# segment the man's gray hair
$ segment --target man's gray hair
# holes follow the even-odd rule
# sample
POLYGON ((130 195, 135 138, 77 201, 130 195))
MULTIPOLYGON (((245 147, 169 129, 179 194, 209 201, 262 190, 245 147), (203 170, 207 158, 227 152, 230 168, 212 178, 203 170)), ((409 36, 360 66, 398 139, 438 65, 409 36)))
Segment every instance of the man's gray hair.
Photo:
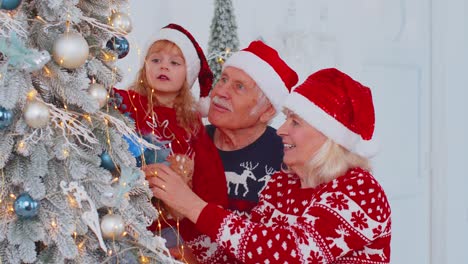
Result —
POLYGON ((259 88, 257 84, 256 87, 257 89, 258 87, 259 93, 257 100, 257 103, 252 109, 250 113, 252 115, 257 114, 260 109, 268 103, 270 102, 268 98, 260 87, 259 88))

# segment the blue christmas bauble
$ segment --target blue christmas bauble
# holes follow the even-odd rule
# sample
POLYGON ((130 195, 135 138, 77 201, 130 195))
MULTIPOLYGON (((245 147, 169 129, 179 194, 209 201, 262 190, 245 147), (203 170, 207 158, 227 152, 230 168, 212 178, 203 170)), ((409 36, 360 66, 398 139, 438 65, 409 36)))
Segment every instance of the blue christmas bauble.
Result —
POLYGON ((130 47, 128 40, 124 37, 113 37, 107 42, 106 46, 107 48, 116 52, 117 52, 119 60, 120 59, 124 57, 129 53, 130 47))
POLYGON ((101 155, 100 157, 101 159, 101 164, 100 166, 110 171, 112 171, 116 169, 116 167, 111 157, 108 153, 109 152, 104 151, 101 155))
POLYGON ((141 156, 143 152, 146 148, 144 145, 140 144, 138 144, 138 141, 143 139, 139 139, 133 138, 135 139, 129 138, 131 137, 124 136, 124 138, 127 142, 129 146, 128 149, 132 155, 133 157, 137 157, 141 156))
POLYGON ((0 0, 0 9, 9 10, 13 10, 15 9, 20 5, 22 1, 20 0, 0 0))
POLYGON ((38 212, 40 206, 39 202, 38 202, 31 197, 28 193, 24 193, 20 195, 19 195, 15 201, 14 204, 14 210, 17 215, 22 218, 30 218, 36 216, 38 212))
POLYGON ((7 109, 4 108, 0 106, 0 129, 4 129, 13 123, 13 113, 11 110, 7 109))

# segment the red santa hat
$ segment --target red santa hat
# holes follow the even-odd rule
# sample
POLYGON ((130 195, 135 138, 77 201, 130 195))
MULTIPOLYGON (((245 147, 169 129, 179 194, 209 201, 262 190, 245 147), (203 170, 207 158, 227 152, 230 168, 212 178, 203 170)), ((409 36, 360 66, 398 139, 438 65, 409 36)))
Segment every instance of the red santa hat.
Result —
POLYGON ((169 24, 161 29, 152 43, 153 43, 159 40, 167 40, 172 42, 177 45, 182 52, 185 60, 186 68, 186 77, 189 87, 192 87, 198 77, 200 89, 199 107, 203 116, 206 116, 208 112, 209 102, 208 96, 212 87, 213 79, 213 75, 202 49, 193 36, 186 29, 179 25, 175 24, 169 24))
POLYGON ((298 76, 295 71, 286 64, 280 57, 276 50, 262 42, 257 40, 250 43, 248 47, 240 51, 234 53, 223 65, 223 69, 226 67, 234 67, 242 70, 250 76, 262 90, 275 108, 277 112, 281 112, 284 99, 289 93, 294 85, 296 85, 298 81, 298 76))
POLYGON ((320 131, 329 138, 346 149, 361 156, 369 158, 375 155, 377 151, 377 145, 373 137, 375 122, 374 108, 372 98, 371 90, 337 69, 332 68, 318 71, 310 76, 288 96, 284 106, 294 112, 311 125, 320 131))

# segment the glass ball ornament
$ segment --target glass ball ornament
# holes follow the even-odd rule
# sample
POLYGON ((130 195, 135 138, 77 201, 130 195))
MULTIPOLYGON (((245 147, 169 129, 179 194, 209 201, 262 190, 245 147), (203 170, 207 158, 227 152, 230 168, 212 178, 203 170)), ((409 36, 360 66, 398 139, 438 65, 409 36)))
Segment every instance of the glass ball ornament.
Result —
POLYGON ((119 29, 123 31, 128 34, 129 33, 132 31, 133 25, 132 27, 132 22, 130 18, 127 14, 120 12, 115 12, 117 13, 113 13, 110 18, 110 23, 114 28, 119 29))
POLYGON ((93 98, 98 102, 99 108, 102 108, 105 104, 106 106, 107 100, 108 92, 106 88, 101 84, 97 83, 92 83, 88 89, 88 92, 92 98, 93 98))
POLYGON ((16 214, 17 215, 22 218, 30 218, 36 216, 39 210, 40 204, 39 202, 35 200, 27 193, 23 193, 17 197, 14 203, 14 210, 16 214))
POLYGON ((101 157, 101 164, 100 166, 110 171, 112 171, 116 169, 116 167, 111 157, 107 151, 105 151, 101 154, 100 159, 101 157))
POLYGON ((11 110, 4 108, 0 106, 0 130, 4 129, 11 125, 13 121, 13 113, 11 110))
POLYGON ((124 37, 113 37, 107 42, 106 47, 109 49, 114 51, 118 54, 118 58, 120 59, 123 58, 129 53, 130 47, 128 40, 124 37))
POLYGON ((9 10, 13 10, 15 9, 20 5, 22 1, 20 0, 0 0, 0 9, 9 10))
POLYGON ((87 42, 81 34, 77 33, 65 33, 58 38, 54 44, 53 49, 53 58, 56 63, 65 68, 70 69, 75 69, 82 66, 86 61, 88 57, 89 53, 89 47, 87 42))
POLYGON ((104 238, 111 239, 117 239, 121 238, 125 230, 125 225, 123 219, 120 215, 116 214, 107 214, 102 218, 101 223, 101 230, 104 238))
POLYGON ((49 122, 50 118, 50 114, 48 106, 42 102, 38 101, 32 101, 27 104, 24 110, 24 112, 23 116, 25 120, 25 121, 30 127, 35 128, 43 128, 47 126, 49 122))

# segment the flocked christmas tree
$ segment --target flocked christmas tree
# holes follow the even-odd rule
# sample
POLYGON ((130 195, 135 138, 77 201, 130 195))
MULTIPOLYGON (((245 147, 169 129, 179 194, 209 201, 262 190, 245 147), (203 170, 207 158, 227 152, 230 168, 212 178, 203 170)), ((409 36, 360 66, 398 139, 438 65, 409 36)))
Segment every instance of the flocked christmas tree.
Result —
MULTIPOLYGON (((151 193, 141 171, 135 168, 135 159, 128 150, 127 139, 137 140, 130 121, 118 113, 108 101, 108 90, 121 79, 121 73, 114 65, 116 58, 125 56, 130 46, 124 35, 132 28, 130 18, 125 14, 117 11, 127 0, 2 0, 0 4, 0 224, 0 263, 164 263, 171 262, 161 239, 147 230, 146 226, 159 216, 150 202, 151 193)), ((145 148, 158 148, 145 142, 145 148)))
POLYGON ((237 34, 237 25, 235 19, 233 4, 231 0, 215 0, 214 9, 214 16, 212 20, 208 51, 208 55, 209 65, 215 77, 215 82, 219 78, 224 61, 227 59, 232 51, 237 51, 239 47, 239 42, 237 34))

